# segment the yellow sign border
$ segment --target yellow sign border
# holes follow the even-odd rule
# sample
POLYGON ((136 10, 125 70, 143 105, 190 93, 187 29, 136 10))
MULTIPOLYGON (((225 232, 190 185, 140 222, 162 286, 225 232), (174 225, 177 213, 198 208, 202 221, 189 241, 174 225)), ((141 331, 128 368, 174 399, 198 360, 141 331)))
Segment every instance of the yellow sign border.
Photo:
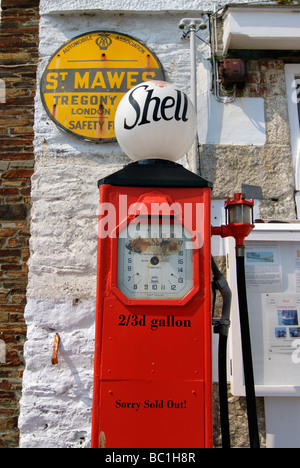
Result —
POLYGON ((40 92, 43 105, 48 115, 55 124, 62 130, 81 139, 101 143, 116 141, 114 130, 114 115, 118 104, 128 90, 144 81, 152 79, 165 81, 164 70, 157 56, 146 44, 132 36, 120 32, 103 30, 96 30, 79 35, 64 43, 51 57, 43 73, 40 84, 40 92), (124 63, 131 64, 130 68, 124 68, 124 63), (75 62, 77 68, 73 67, 75 62), (116 51, 118 55, 114 55, 116 51))

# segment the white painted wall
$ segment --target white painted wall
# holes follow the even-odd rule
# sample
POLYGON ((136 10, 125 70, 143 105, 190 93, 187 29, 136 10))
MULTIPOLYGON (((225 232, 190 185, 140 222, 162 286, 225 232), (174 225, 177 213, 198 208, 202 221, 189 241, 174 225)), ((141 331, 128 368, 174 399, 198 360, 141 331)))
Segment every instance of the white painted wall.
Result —
MULTIPOLYGON (((29 263, 29 279, 25 317, 28 329, 28 340, 25 347, 25 367, 19 424, 21 448, 56 447, 68 448, 89 447, 90 441, 93 378, 94 328, 95 309, 98 196, 97 180, 117 170, 129 162, 117 144, 98 144, 85 142, 61 131, 47 116, 37 91, 35 106, 35 171, 32 181, 31 257, 29 263), (61 342, 58 354, 59 365, 51 366, 51 360, 54 335, 60 333, 61 342)), ((132 35, 143 41, 155 51, 163 65, 167 79, 189 93, 189 41, 182 41, 178 23, 184 17, 194 15, 197 8, 210 9, 218 2, 189 0, 102 0, 100 10, 94 0, 41 0, 40 41, 40 60, 38 68, 38 87, 41 75, 51 55, 66 41, 80 34, 99 29, 113 30, 132 35)), ((210 52, 208 46, 198 41, 198 61, 203 60, 207 69, 210 52)), ((227 130, 201 137, 203 142, 216 138, 224 143, 228 141, 228 121, 227 130)), ((200 130, 207 128, 208 108, 200 107, 200 130)), ((262 129, 254 129, 255 144, 262 144, 264 121, 260 118, 262 129)), ((231 118, 232 129, 236 125, 235 118, 241 118, 241 104, 231 118)), ((259 102, 257 114, 261 117, 262 107, 259 102)), ((245 129, 249 128, 249 119, 245 118, 245 129)), ((220 119, 219 110, 215 107, 216 118, 220 119)), ((245 106, 244 115, 248 112, 245 106)))
MULTIPOLYGON (((219 6, 222 2, 216 2, 213 0, 205 0, 201 2, 194 0, 151 0, 101 0, 101 5, 99 5, 93 0, 84 0, 80 1, 76 0, 51 0, 51 3, 47 0, 41 0, 40 8, 43 15, 51 13, 68 11, 115 11, 142 12, 149 12, 153 11, 157 12, 188 11, 200 11, 198 10, 212 11, 215 5, 219 6)), ((240 3, 248 3, 244 0, 240 3)))
POLYGON ((225 104, 218 102, 210 91, 213 87, 211 64, 209 60, 205 60, 198 64, 198 127, 199 141, 201 144, 228 145, 256 145, 260 146, 265 144, 266 140, 265 113, 264 99, 260 98, 236 98, 233 102, 225 104))

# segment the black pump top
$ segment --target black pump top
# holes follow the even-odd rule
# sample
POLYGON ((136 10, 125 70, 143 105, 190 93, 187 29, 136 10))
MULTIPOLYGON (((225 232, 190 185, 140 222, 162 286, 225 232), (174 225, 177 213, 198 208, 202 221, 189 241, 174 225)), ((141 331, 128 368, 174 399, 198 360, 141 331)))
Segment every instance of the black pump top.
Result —
POLYGON ((160 159, 149 159, 131 163, 122 169, 98 181, 98 187, 102 185, 124 186, 151 187, 188 188, 213 188, 212 184, 194 173, 186 169, 180 164, 171 161, 160 159))

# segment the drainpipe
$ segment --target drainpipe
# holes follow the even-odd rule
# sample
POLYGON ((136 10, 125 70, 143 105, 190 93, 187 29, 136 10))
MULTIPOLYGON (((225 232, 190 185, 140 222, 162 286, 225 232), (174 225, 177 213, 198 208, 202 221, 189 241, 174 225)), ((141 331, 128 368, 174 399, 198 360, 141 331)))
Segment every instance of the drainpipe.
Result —
MULTIPOLYGON (((190 83, 191 87, 191 100, 195 108, 197 115, 197 68, 196 51, 197 53, 196 44, 196 38, 197 26, 199 30, 203 30, 207 28, 202 16, 199 18, 184 18, 180 21, 179 26, 180 29, 184 29, 187 27, 188 32, 184 34, 185 38, 189 33, 190 37, 190 51, 191 73, 190 83)), ((198 137, 198 131, 197 133, 193 147, 193 162, 192 171, 199 175, 201 174, 198 151, 199 142, 198 137)))

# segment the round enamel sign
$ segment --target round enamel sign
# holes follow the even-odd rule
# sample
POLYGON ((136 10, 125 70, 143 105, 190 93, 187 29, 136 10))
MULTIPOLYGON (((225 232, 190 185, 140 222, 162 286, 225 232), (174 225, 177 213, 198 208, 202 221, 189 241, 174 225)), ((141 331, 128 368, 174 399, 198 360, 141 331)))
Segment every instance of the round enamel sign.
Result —
POLYGON ((154 159, 165 159, 175 161, 179 159, 189 150, 195 139, 197 128, 197 122, 195 108, 186 94, 172 84, 162 81, 149 81, 138 85, 128 91, 121 101, 116 112, 115 127, 117 141, 125 153, 133 160, 154 159))
POLYGON ((127 91, 138 84, 152 79, 159 80, 164 79, 164 72, 158 59, 152 51, 144 44, 133 37, 115 32, 105 31, 96 31, 79 36, 64 44, 51 58, 43 74, 41 82, 41 94, 44 107, 51 119, 62 129, 83 139, 102 142, 115 140, 114 120, 116 108, 127 91))

